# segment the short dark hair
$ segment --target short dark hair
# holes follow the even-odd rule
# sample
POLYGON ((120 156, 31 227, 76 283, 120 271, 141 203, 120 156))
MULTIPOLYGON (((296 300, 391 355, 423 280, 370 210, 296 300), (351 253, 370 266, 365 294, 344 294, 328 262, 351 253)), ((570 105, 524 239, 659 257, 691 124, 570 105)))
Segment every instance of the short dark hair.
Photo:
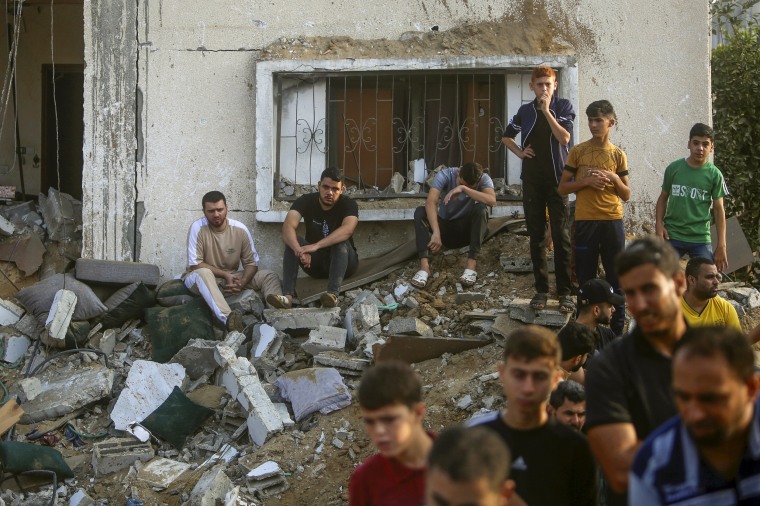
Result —
POLYGON ((453 481, 459 483, 470 483, 479 481, 484 478, 488 481, 490 490, 497 491, 509 477, 511 465, 511 456, 507 445, 497 433, 490 429, 478 426, 469 428, 455 426, 444 431, 436 438, 428 456, 427 465, 428 472, 436 468, 445 474, 453 481))
POLYGON ((607 100, 598 100, 593 102, 588 105, 585 112, 588 117, 597 116, 601 116, 617 120, 616 114, 613 105, 607 100))
POLYGON ((674 363, 677 355, 681 354, 687 357, 714 357, 719 355, 724 358, 733 372, 743 381, 750 379, 754 373, 754 353, 751 345, 744 334, 732 327, 718 326, 703 326, 699 327, 690 327, 676 343, 673 350, 674 363))
POLYGON ((585 390, 581 384, 571 380, 566 380, 559 383, 556 389, 550 394, 549 403, 554 409, 557 409, 565 403, 566 399, 575 404, 586 401, 585 390))
POLYGON ((585 325, 580 324, 576 322, 570 322, 561 329, 557 335, 562 351, 562 360, 567 360, 573 357, 586 354, 594 350, 596 340, 594 331, 585 325))
POLYGON ((515 330, 508 336, 504 349, 503 358, 505 363, 509 357, 531 361, 538 358, 547 357, 555 360, 555 365, 559 364, 561 357, 561 350, 559 342, 556 335, 546 328, 536 325, 526 325, 515 330))
POLYGON ((701 137, 708 137, 712 142, 714 139, 714 130, 709 126, 703 123, 694 124, 689 133, 689 140, 696 136, 701 137))
POLYGON ((616 269, 618 276, 622 276, 631 270, 642 265, 648 264, 652 264, 665 275, 672 278, 676 273, 680 272, 679 256, 674 248, 665 240, 656 236, 650 236, 634 241, 616 256, 616 269))
POLYGON ((222 192, 218 191, 208 191, 202 198, 202 208, 205 208, 205 203, 215 203, 220 201, 220 200, 224 202, 225 206, 227 205, 225 196, 222 192))
POLYGON ((696 277, 702 265, 715 265, 714 261, 706 257, 695 257, 688 260, 685 270, 686 277, 691 276, 696 277))
POLYGON ((358 399, 360 407, 367 410, 375 410, 395 404, 401 404, 411 408, 422 400, 422 384, 420 378, 408 364, 398 361, 387 361, 376 365, 366 370, 362 377, 358 390, 358 399))
POLYGON ((343 175, 338 169, 334 168, 327 168, 320 174, 320 181, 326 178, 330 179, 337 182, 343 182, 343 175))
POLYGON ((474 185, 478 183, 482 177, 483 173, 483 168, 479 163, 475 162, 468 162, 461 166, 459 170, 459 175, 466 184, 470 186, 474 185))

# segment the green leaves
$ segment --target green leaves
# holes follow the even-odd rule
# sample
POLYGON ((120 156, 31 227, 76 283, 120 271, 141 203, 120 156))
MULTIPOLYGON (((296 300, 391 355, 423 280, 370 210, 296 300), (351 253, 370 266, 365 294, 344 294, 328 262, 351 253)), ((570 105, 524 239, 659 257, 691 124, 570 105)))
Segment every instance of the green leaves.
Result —
MULTIPOLYGON (((712 65, 713 125, 715 131, 715 162, 725 176, 730 194, 725 200, 727 215, 736 214, 754 251, 760 250, 760 31, 756 20, 754 24, 750 23, 750 28, 737 31, 725 39, 725 43, 712 50, 712 65)), ((717 1, 712 4, 747 4, 751 6, 759 1, 746 0, 742 2, 717 1)))

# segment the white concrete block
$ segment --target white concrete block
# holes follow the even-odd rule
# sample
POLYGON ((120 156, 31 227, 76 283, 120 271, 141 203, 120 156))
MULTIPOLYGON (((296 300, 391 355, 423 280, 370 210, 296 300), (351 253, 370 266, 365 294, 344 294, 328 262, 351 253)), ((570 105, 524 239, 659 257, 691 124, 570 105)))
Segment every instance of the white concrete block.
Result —
POLYGON ((190 464, 175 461, 167 458, 157 457, 146 464, 137 474, 137 479, 152 487, 155 487, 163 490, 170 486, 178 477, 186 471, 191 468, 190 464))
POLYGON ((187 380, 184 367, 179 364, 161 364, 144 360, 138 360, 133 363, 126 380, 125 386, 116 402, 110 416, 117 430, 125 430, 130 423, 141 421, 154 411, 168 398, 175 386, 183 388, 187 380))
POLYGON ((283 473, 278 463, 273 461, 266 461, 260 465, 250 471, 246 476, 251 479, 255 480, 259 480, 264 479, 281 474, 283 473))
POLYGON ((342 351, 345 349, 347 333, 346 329, 336 327, 324 326, 320 326, 309 333, 309 339, 305 342, 301 346, 304 351, 312 356, 324 351, 342 351))
POLYGON ((24 309, 13 303, 4 299, 0 299, 0 325, 4 326, 16 324, 25 313, 24 309))
POLYGON ((30 339, 19 333, 15 334, 9 333, 1 333, 0 337, 4 342, 4 352, 0 360, 10 363, 15 363, 24 355, 31 344, 30 339))
POLYGON ((56 292, 45 326, 51 339, 64 340, 77 302, 77 298, 73 291, 62 289, 56 292))
POLYGON ((258 327, 259 337, 258 343, 253 353, 253 358, 257 358, 262 356, 269 346, 275 339, 277 335, 277 332, 274 327, 266 324, 263 324, 258 327))
POLYGON ((295 425, 295 422, 291 418, 286 404, 282 403, 274 403, 275 408, 279 414, 284 427, 291 427, 295 425))
POLYGON ((69 506, 91 506, 97 504, 84 490, 80 489, 73 495, 72 495, 69 501, 69 506))

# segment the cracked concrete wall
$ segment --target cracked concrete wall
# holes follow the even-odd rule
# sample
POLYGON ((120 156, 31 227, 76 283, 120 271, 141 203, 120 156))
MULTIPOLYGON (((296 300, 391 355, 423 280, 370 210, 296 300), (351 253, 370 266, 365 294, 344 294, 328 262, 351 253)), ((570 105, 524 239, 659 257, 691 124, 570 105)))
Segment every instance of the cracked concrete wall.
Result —
POLYGON ((134 219, 136 202, 136 127, 135 123, 137 74, 136 5, 135 0, 84 0, 84 37, 85 41, 84 112, 85 117, 83 185, 83 256, 97 259, 132 260, 134 256, 134 219))
MULTIPOLYGON (((137 204, 144 209, 140 229, 139 260, 158 264, 165 280, 184 270, 187 227, 200 213, 200 199, 204 192, 215 188, 227 193, 233 216, 251 227, 264 266, 280 270, 281 245, 278 225, 255 222, 255 187, 253 175, 255 142, 254 65, 267 47, 277 42, 287 47, 291 38, 347 36, 371 46, 373 38, 397 40, 405 31, 416 30, 427 32, 436 24, 441 32, 470 24, 469 33, 477 37, 479 22, 498 34, 502 20, 530 21, 534 15, 553 20, 549 40, 573 47, 578 59, 580 141, 590 138, 582 111, 589 102, 603 98, 611 100, 618 111, 619 125, 612 133, 612 141, 627 151, 633 195, 625 210, 630 222, 653 221, 653 208, 664 168, 670 161, 684 155, 689 127, 695 122, 710 120, 709 44, 708 6, 683 0, 660 1, 654 14, 647 0, 423 0, 370 3, 353 0, 333 0, 319 4, 217 0, 195 3, 191 9, 183 0, 144 0, 140 2, 85 0, 88 74, 100 76, 86 101, 87 151, 92 153, 86 193, 97 198, 87 206, 85 251, 104 259, 129 253, 129 227, 137 204), (117 103, 123 104, 124 130, 108 130, 113 121, 104 112, 117 103), (142 96, 137 132, 128 123, 130 98, 132 111, 138 110, 133 76, 142 96), (106 22, 101 11, 119 10, 118 21, 106 22), (112 30, 123 30, 124 40, 109 40, 112 30), (137 19, 137 42, 128 39, 137 19), (135 44, 139 45, 139 58, 130 57, 135 44), (136 169, 129 167, 130 155, 136 163, 136 169), (111 95, 125 100, 109 101, 111 95)), ((409 223, 363 223, 356 239, 360 254, 365 256, 396 245, 413 233, 409 223)), ((459 54, 456 43, 436 56, 445 60, 447 54, 459 54)), ((317 56, 313 58, 362 57, 359 47, 354 54, 317 56)), ((513 48, 516 54, 525 54, 525 46, 513 48)), ((387 58, 408 58, 406 51, 387 58)))

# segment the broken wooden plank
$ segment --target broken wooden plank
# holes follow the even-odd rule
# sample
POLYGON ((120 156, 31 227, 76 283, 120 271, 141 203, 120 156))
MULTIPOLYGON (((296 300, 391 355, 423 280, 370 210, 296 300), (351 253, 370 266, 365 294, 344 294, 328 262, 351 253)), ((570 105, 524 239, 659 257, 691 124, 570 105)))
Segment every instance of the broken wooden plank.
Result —
POLYGON ((385 344, 378 344, 373 347, 373 352, 376 362, 392 360, 398 360, 408 363, 416 363, 439 357, 445 353, 450 353, 454 354, 485 346, 491 343, 492 339, 443 338, 401 335, 395 335, 387 338, 385 344))
POLYGON ((15 399, 11 398, 7 403, 0 407, 0 437, 4 434, 12 427, 18 423, 24 413, 23 409, 18 404, 15 399))

